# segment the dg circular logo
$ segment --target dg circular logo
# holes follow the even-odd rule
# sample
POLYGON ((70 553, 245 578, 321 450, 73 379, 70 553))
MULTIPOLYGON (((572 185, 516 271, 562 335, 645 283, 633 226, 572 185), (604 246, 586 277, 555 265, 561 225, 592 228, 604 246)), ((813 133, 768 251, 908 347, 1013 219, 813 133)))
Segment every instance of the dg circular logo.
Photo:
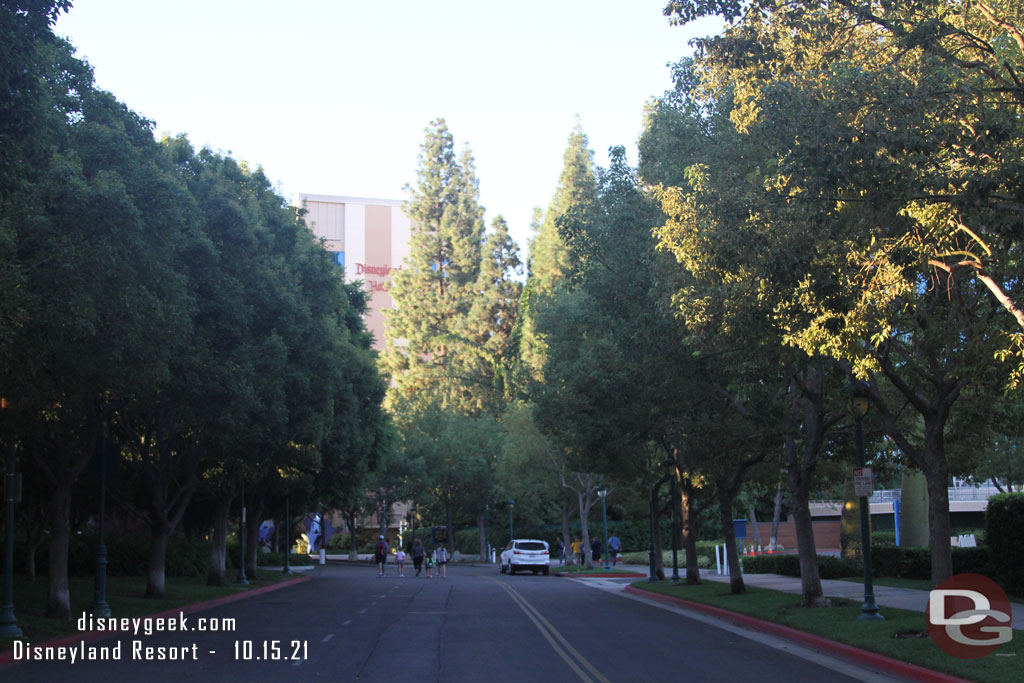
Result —
POLYGON ((992 579, 976 574, 958 574, 940 583, 938 587, 930 592, 927 610, 928 631, 932 639, 943 651, 952 656, 967 659, 975 659, 991 654, 1002 644, 1010 641, 1012 637, 1012 607, 1004 591, 992 579))

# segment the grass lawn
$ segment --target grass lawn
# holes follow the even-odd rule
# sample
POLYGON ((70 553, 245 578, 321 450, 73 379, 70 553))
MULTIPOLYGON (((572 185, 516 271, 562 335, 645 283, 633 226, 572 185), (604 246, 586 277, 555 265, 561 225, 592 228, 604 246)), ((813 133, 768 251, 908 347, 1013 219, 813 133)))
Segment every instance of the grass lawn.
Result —
POLYGON ((603 566, 596 566, 590 569, 576 565, 566 565, 564 566, 552 566, 550 571, 565 574, 594 574, 607 575, 611 576, 617 574, 624 575, 636 574, 632 571, 619 569, 614 567, 607 571, 604 570, 603 566))
POLYGON ((1024 640, 1017 631, 1012 641, 1001 646, 995 654, 980 659, 968 660, 957 659, 942 652, 928 636, 924 613, 884 607, 882 611, 886 620, 861 622, 856 619, 860 613, 860 603, 833 599, 834 608, 806 609, 799 606, 799 597, 777 591, 748 587, 745 595, 730 595, 728 585, 709 581, 697 586, 674 585, 669 582, 648 583, 640 582, 633 584, 636 588, 711 605, 798 629, 903 661, 971 680, 1019 683, 1024 662, 1024 640), (923 633, 926 637, 907 637, 923 633))
MULTIPOLYGON (((141 598, 146 586, 146 579, 142 577, 107 577, 106 600, 114 617, 139 617, 221 597, 295 578, 300 575, 286 575, 280 570, 259 571, 257 580, 250 579, 247 586, 230 585, 221 587, 206 586, 206 577, 166 578, 165 597, 161 599, 141 598)), ((22 576, 14 576, 14 611, 18 625, 23 633, 22 639, 38 644, 47 639, 78 633, 76 621, 94 602, 94 577, 73 577, 69 579, 71 599, 72 621, 63 621, 46 618, 47 581, 44 575, 33 582, 29 582, 22 576)), ((13 639, 0 638, 0 653, 12 647, 13 639)))

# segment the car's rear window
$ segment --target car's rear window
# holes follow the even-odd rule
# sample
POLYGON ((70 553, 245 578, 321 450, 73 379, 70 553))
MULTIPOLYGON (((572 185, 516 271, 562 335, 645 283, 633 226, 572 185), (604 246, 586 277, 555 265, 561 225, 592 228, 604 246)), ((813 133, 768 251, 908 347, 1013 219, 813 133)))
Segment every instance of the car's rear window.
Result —
POLYGON ((544 551, 548 549, 545 544, 541 542, 518 542, 516 545, 517 548, 521 550, 540 551, 544 551))

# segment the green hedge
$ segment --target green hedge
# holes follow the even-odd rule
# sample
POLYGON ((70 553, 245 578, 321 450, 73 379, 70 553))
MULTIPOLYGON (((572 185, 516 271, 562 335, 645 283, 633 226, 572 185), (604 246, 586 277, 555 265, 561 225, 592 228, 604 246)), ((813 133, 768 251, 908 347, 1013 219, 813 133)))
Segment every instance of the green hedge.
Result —
POLYGON ((1024 493, 998 494, 989 499, 986 514, 986 528, 985 535, 991 561, 991 575, 1006 591, 1015 595, 1024 595, 1024 545, 1021 541, 1024 537, 1024 493))
POLYGON ((871 553, 872 574, 877 577, 905 578, 910 579, 929 579, 931 575, 931 562, 930 553, 927 548, 922 548, 887 546, 878 547, 873 545, 871 553))
MULTIPOLYGON (((930 579, 931 569, 929 549, 924 548, 872 547, 872 571, 874 577, 917 579, 930 579)), ((798 555, 767 555, 743 558, 743 569, 749 573, 771 573, 797 577, 800 575, 798 555)), ((987 548, 953 548, 953 573, 970 573, 989 574, 989 553, 987 548)), ((818 555, 821 579, 841 578, 851 576, 862 576, 862 564, 845 561, 835 557, 818 555)))
MULTIPOLYGON (((799 556, 795 554, 748 556, 742 558, 742 564, 744 572, 754 574, 771 573, 794 577, 800 577, 799 556)), ((836 557, 819 555, 818 559, 820 579, 837 579, 850 576, 859 576, 862 572, 860 565, 836 557)))
MULTIPOLYGON (((150 538, 144 533, 136 536, 109 535, 104 539, 107 551, 107 574, 111 576, 144 576, 147 572, 150 538)), ((166 557, 166 577, 205 576, 209 566, 211 546, 209 541, 177 534, 169 539, 166 557)), ((98 538, 94 533, 74 534, 69 541, 68 572, 71 576, 94 576, 98 538)), ((41 576, 46 575, 48 559, 48 545, 44 542, 38 546, 35 559, 37 573, 41 576)), ((17 572, 24 573, 25 547, 23 543, 15 542, 15 567, 17 572)))

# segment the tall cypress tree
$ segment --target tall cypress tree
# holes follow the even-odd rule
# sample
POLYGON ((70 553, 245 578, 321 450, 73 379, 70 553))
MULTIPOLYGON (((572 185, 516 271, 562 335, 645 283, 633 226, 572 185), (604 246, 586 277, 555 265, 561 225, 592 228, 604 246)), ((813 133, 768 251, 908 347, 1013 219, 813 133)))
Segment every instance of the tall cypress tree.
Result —
POLYGON ((508 396, 508 380, 513 356, 513 332, 517 320, 522 284, 513 278, 522 272, 518 246, 512 238, 506 220, 500 215, 493 220, 485 245, 476 290, 477 294, 466 321, 465 336, 476 352, 474 367, 468 369, 472 373, 467 379, 477 390, 479 410, 497 415, 503 411, 504 401, 508 396))
POLYGON ((578 118, 563 157, 563 166, 558 185, 543 220, 537 225, 530 246, 528 278, 520 308, 521 319, 519 356, 520 364, 519 382, 542 381, 546 350, 546 344, 542 335, 537 332, 535 323, 537 308, 545 305, 545 300, 553 297, 556 290, 574 269, 569 248, 560 232, 560 227, 571 215, 578 222, 587 223, 586 216, 594 211, 597 199, 597 185, 592 152, 578 118))
POLYGON ((446 408, 465 410, 471 396, 460 380, 466 355, 465 319, 472 306, 481 264, 481 253, 484 230, 483 209, 478 202, 479 189, 473 159, 468 149, 457 159, 453 138, 444 120, 439 118, 429 124, 420 153, 416 184, 405 187, 410 197, 403 210, 413 221, 409 255, 404 268, 393 276, 391 292, 396 308, 388 312, 387 346, 381 362, 393 381, 388 400, 390 405, 413 399, 432 398, 446 408))

